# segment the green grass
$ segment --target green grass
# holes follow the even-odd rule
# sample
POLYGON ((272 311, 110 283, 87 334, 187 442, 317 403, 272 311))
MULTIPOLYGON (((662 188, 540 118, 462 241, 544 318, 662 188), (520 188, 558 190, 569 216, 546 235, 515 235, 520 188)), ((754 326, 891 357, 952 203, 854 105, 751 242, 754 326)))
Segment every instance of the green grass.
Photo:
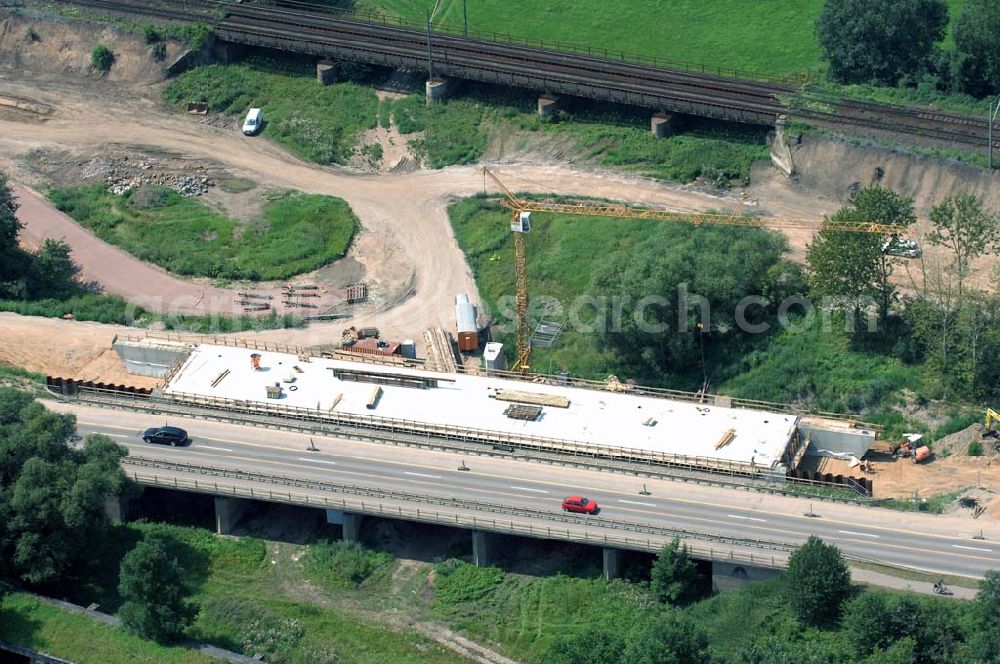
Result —
MULTIPOLYGON (((491 0, 487 2, 467 3, 469 29, 512 34, 520 37, 573 43, 618 51, 622 49, 657 58, 781 75, 823 71, 824 67, 814 30, 815 22, 821 11, 824 0, 762 0, 748 4, 737 0, 718 0, 708 3, 691 0, 677 0, 666 5, 656 0, 636 0, 611 6, 599 0, 555 0, 548 2, 491 0)), ((425 20, 426 12, 438 4, 433 22, 461 30, 464 0, 358 0, 358 9, 379 11, 417 21, 425 20)), ((948 0, 952 16, 956 16, 965 0, 948 0)))
POLYGON ((791 402, 807 404, 828 412, 856 412, 869 411, 890 404, 892 397, 904 388, 920 386, 920 369, 881 354, 852 349, 848 335, 837 328, 836 322, 826 331, 818 324, 805 331, 783 330, 777 333, 768 345, 747 355, 740 364, 732 368, 733 376, 720 385, 719 392, 737 397, 786 403, 791 402))
POLYGON ((271 199, 264 207, 262 218, 243 223, 216 212, 196 198, 182 196, 171 190, 159 190, 143 187, 121 197, 108 192, 102 184, 50 192, 50 196, 58 208, 71 216, 102 239, 123 248, 139 258, 181 275, 254 280, 283 279, 319 268, 344 255, 357 227, 356 219, 345 201, 332 197, 286 192, 271 199))
POLYGON ((80 604, 98 602, 106 612, 116 611, 122 601, 116 591, 119 560, 145 535, 164 539, 184 570, 190 596, 202 609, 186 636, 234 650, 246 649, 250 655, 261 652, 271 664, 323 664, 336 661, 340 664, 380 664, 384 662, 425 662, 451 664, 465 660, 414 632, 387 625, 376 617, 358 614, 356 601, 342 605, 336 602, 346 595, 354 601, 359 595, 355 581, 362 583, 386 569, 393 561, 388 554, 327 543, 314 544, 303 553, 301 564, 290 554, 288 545, 272 544, 251 537, 222 538, 205 529, 140 521, 114 528, 101 551, 95 552, 91 569, 70 588, 70 600, 80 604), (342 569, 325 566, 351 563, 351 575, 344 577, 342 569), (353 565, 355 560, 364 560, 366 565, 353 565), (341 583, 345 578, 355 585, 341 583))
POLYGON ((0 639, 83 664, 134 664, 138 663, 159 664, 212 664, 219 660, 186 648, 162 646, 127 633, 121 629, 100 623, 86 616, 44 604, 30 595, 14 593, 3 600, 0 606, 0 639))
MULTIPOLYGON (((811 28, 822 6, 822 0, 764 0, 750 4, 729 0, 716 0, 710 3, 682 0, 665 5, 655 0, 639 0, 610 6, 597 0, 553 0, 549 2, 532 2, 521 0, 468 3, 469 30, 495 31, 528 38, 567 42, 620 51, 636 52, 652 57, 782 74, 818 69, 820 52, 811 28)), ((436 0, 360 0, 358 8, 380 10, 414 20, 424 20, 428 9, 434 6, 436 0)), ((438 24, 462 25, 462 0, 442 0, 433 20, 438 24)))
POLYGON ((343 163, 350 157, 360 131, 375 127, 378 100, 373 89, 350 82, 321 86, 316 83, 314 70, 310 68, 308 59, 254 57, 240 64, 199 67, 181 75, 164 90, 164 98, 181 110, 188 101, 208 101, 211 113, 222 113, 242 117, 250 107, 262 107, 266 123, 261 135, 283 145, 299 156, 320 164, 343 163))

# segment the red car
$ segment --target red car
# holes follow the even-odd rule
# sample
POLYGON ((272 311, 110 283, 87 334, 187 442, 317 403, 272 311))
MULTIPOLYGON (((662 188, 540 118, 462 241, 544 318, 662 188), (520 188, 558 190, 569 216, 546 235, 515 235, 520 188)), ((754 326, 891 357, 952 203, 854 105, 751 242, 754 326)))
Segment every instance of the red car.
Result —
POLYGON ((567 496, 562 503, 562 508, 564 511, 588 514, 595 514, 599 508, 597 502, 581 496, 567 496))

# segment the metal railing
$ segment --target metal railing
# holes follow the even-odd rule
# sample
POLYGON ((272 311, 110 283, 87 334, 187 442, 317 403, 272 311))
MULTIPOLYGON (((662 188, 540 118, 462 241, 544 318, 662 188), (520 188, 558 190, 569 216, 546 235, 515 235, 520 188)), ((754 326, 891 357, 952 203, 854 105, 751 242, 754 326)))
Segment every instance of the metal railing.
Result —
POLYGON ((241 497, 265 501, 351 511, 356 513, 549 539, 555 539, 628 549, 657 552, 664 543, 674 538, 715 543, 735 547, 760 549, 775 552, 770 554, 757 554, 700 546, 688 546, 693 556, 710 560, 739 561, 761 566, 783 567, 788 555, 797 548, 792 544, 671 528, 590 516, 584 518, 529 508, 512 507, 457 498, 412 493, 285 476, 275 476, 213 466, 176 463, 138 457, 124 457, 122 464, 161 471, 134 470, 127 474, 140 484, 218 495, 241 497), (646 538, 594 533, 595 529, 646 534, 646 538), (263 485, 259 488, 217 481, 220 478, 263 485), (289 488, 340 494, 336 497, 296 492, 289 488), (162 471, 207 476, 207 480, 166 474, 162 471), (537 525, 531 521, 545 521, 566 526, 537 525), (478 512, 489 516, 465 513, 478 512))

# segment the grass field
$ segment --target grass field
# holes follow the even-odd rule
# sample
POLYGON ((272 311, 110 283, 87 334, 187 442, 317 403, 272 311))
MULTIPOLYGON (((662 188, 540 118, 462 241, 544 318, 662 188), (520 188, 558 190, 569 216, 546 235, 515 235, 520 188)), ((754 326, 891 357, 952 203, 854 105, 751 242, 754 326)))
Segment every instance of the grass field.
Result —
POLYGON ((242 117, 250 107, 263 107, 265 120, 264 135, 306 159, 322 164, 343 163, 350 155, 357 140, 358 131, 375 127, 378 102, 374 89, 349 82, 326 86, 316 84, 314 67, 308 58, 273 58, 257 56, 237 65, 214 65, 197 68, 180 76, 165 89, 164 98, 179 109, 192 100, 208 101, 213 113, 224 113, 242 117))
MULTIPOLYGON (((760 0, 750 3, 733 0, 675 0, 665 3, 654 0, 638 0, 610 5, 599 0, 552 0, 546 3, 527 0, 484 0, 467 2, 469 30, 491 31, 538 39, 567 42, 609 49, 630 51, 653 57, 781 75, 823 70, 819 47, 815 39, 814 24, 822 9, 823 0, 760 0)), ((377 10, 415 20, 425 20, 427 11, 437 5, 434 22, 461 27, 463 19, 463 0, 359 0, 358 9, 377 10)), ((954 17, 965 0, 948 0, 954 17)))
POLYGON ((219 661, 187 648, 161 646, 131 635, 120 629, 97 622, 85 616, 44 604, 30 595, 15 593, 4 599, 0 606, 0 639, 83 664, 212 664, 219 661))
POLYGON ((122 196, 109 193, 103 184, 50 192, 50 196, 58 207, 107 242, 121 247, 141 259, 161 266, 177 274, 232 279, 265 280, 286 278, 316 269, 344 255, 357 227, 356 219, 344 200, 331 197, 288 192, 277 194, 265 205, 262 218, 243 222, 223 216, 195 198, 181 196, 172 190, 144 187, 122 196))

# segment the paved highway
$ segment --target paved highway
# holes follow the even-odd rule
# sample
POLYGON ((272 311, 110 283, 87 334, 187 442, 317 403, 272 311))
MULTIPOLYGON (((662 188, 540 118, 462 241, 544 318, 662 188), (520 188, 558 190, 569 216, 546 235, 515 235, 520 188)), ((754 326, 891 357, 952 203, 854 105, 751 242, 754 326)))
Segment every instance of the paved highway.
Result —
POLYGON ((308 452, 310 436, 171 416, 169 424, 187 428, 195 442, 188 448, 174 448, 142 443, 139 431, 164 422, 154 416, 51 403, 55 409, 77 414, 80 434, 102 433, 145 457, 271 473, 530 508, 559 510, 562 497, 577 492, 599 501, 603 518, 619 518, 623 521, 800 544, 810 534, 818 535, 853 556, 940 573, 980 576, 988 569, 1000 568, 1000 530, 995 521, 974 521, 968 516, 935 516, 820 502, 811 505, 818 517, 807 517, 811 504, 806 500, 663 481, 645 481, 651 495, 639 495, 643 481, 622 475, 487 457, 467 457, 468 473, 456 470, 462 459, 453 454, 313 436, 318 452, 308 452))

